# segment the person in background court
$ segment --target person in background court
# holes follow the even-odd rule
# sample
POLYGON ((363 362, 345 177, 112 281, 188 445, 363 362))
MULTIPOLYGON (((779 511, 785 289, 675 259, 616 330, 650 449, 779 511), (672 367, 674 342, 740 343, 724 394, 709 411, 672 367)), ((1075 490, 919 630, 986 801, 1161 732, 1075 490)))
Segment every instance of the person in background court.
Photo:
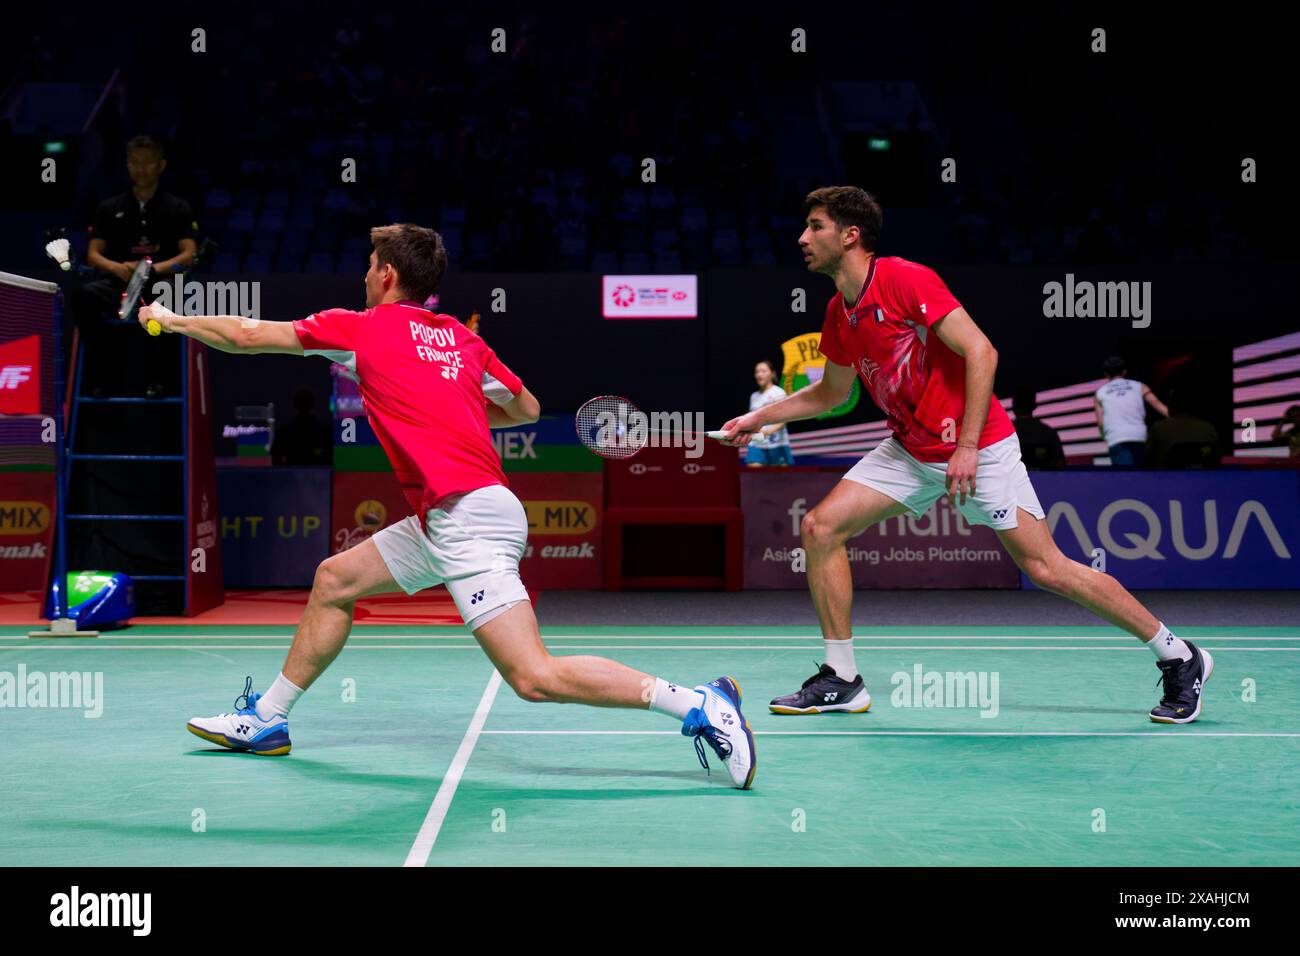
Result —
MULTIPOLYGON (((766 465, 786 466, 794 464, 787 430, 784 425, 774 425, 762 428, 750 442, 746 453, 745 462, 748 467, 758 467, 766 465)), ((786 393, 775 381, 774 366, 768 360, 760 360, 755 367, 754 374, 758 390, 751 394, 749 408, 751 412, 786 397, 786 393)))
POLYGON ((1279 444, 1286 444, 1289 448, 1289 458, 1300 459, 1300 405, 1292 405, 1286 409, 1281 421, 1275 426, 1272 437, 1273 442, 1279 444))
POLYGON ((158 371, 150 366, 153 355, 141 352, 137 328, 116 329, 106 322, 116 318, 126 286, 139 262, 148 256, 153 260, 150 279, 146 283, 143 301, 150 301, 153 281, 185 270, 197 254, 197 225, 188 202, 158 188, 167 164, 161 143, 147 136, 135 136, 126 145, 126 166, 133 187, 98 204, 89 232, 90 238, 86 261, 97 273, 94 278, 72 284, 68 291, 69 311, 81 334, 87 360, 88 392, 102 389, 110 395, 121 394, 148 383, 148 391, 157 388, 158 371))
POLYGON ((330 428, 314 411, 315 396, 309 389, 301 388, 294 393, 295 418, 287 424, 277 429, 272 446, 273 465, 329 465, 332 461, 333 436, 330 428))
POLYGON ((1183 400, 1184 386, 1176 386, 1170 391, 1169 414, 1167 418, 1150 426, 1148 442, 1148 464, 1155 469, 1171 469, 1191 467, 1217 467, 1221 452, 1217 430, 1211 423, 1196 416, 1187 409, 1183 400), (1210 446, 1204 452, 1196 451, 1199 446, 1210 446))
POLYGON ((1104 362, 1103 369, 1107 382, 1095 393, 1094 404, 1099 428, 1108 447, 1112 467, 1141 468, 1145 465, 1147 435, 1146 418, 1146 404, 1150 405, 1163 416, 1168 416, 1168 409, 1146 384, 1126 378, 1125 360, 1117 356, 1111 356, 1104 362))
POLYGON ((1012 407, 1014 418, 1013 425, 1020 442, 1022 459, 1028 469, 1047 470, 1062 470, 1066 464, 1062 441, 1054 428, 1034 416, 1036 397, 1033 389, 1019 389, 1014 394, 1012 407))
POLYGON ((102 275, 82 286, 82 294, 99 304, 101 310, 116 311, 127 283, 139 262, 147 256, 153 259, 152 276, 165 277, 182 270, 193 261, 197 248, 195 236, 197 225, 188 202, 158 188, 167 165, 162 145, 150 137, 137 135, 128 142, 126 151, 127 169, 133 188, 99 203, 92 225, 86 262, 102 275))

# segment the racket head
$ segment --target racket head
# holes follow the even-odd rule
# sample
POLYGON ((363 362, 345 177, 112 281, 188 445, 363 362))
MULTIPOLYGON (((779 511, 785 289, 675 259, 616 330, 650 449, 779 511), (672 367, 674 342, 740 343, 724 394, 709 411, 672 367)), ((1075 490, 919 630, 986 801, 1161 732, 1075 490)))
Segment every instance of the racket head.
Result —
POLYGON ((589 400, 580 407, 575 417, 575 426, 579 440, 585 447, 604 458, 615 460, 621 460, 633 457, 649 442, 648 429, 632 427, 628 422, 635 415, 642 419, 642 414, 635 404, 625 397, 613 395, 602 395, 589 400))
POLYGON ((143 291, 151 270, 152 263, 151 258, 147 257, 139 262, 127 285, 118 317, 125 321, 134 321, 143 291))

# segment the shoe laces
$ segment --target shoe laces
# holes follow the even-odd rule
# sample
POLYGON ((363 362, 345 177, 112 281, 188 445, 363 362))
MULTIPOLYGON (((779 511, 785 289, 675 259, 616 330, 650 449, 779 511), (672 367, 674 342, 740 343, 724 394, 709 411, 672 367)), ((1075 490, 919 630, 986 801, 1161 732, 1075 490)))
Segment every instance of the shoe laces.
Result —
POLYGON ((801 686, 801 690, 805 689, 815 682, 829 676, 836 676, 829 664, 814 662, 818 664, 818 672, 803 682, 801 686))
POLYGON ((729 735, 709 723, 701 708, 701 720, 689 728, 684 728, 683 732, 693 736, 695 750, 702 767, 711 775, 711 770, 708 763, 704 746, 705 740, 710 745, 720 759, 724 760, 732 754, 732 745, 729 739, 729 735))
POLYGON ((250 697, 252 693, 252 679, 250 675, 246 679, 246 684, 243 692, 234 702, 235 712, 230 715, 221 715, 224 716, 233 716, 251 713, 256 714, 256 711, 251 702, 250 697), (240 706, 240 701, 244 701, 244 705, 240 706))
POLYGON ((1156 686, 1163 685, 1161 705, 1182 703, 1181 697, 1186 688, 1182 673, 1186 665, 1191 663, 1195 658, 1185 661, 1173 661, 1174 666, 1160 667, 1161 675, 1157 680, 1156 686))

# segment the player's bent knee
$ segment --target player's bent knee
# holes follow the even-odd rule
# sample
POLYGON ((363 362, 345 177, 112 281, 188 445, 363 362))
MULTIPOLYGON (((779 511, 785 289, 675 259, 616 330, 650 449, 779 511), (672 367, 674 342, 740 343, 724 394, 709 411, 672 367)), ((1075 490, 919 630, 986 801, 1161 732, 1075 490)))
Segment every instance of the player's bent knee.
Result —
POLYGON ((803 544, 809 548, 820 548, 833 547, 840 542, 833 526, 814 510, 806 514, 801 520, 800 527, 803 544))
POLYGON ((1038 588, 1052 592, 1062 592, 1066 587, 1066 576, 1062 573, 1063 569, 1045 560, 1036 559, 1026 562, 1023 569, 1027 575, 1038 588))
POLYGON ((312 594, 320 601, 330 604, 345 604, 354 598, 352 578, 340 569, 340 554, 326 559, 318 565, 313 581, 312 594))

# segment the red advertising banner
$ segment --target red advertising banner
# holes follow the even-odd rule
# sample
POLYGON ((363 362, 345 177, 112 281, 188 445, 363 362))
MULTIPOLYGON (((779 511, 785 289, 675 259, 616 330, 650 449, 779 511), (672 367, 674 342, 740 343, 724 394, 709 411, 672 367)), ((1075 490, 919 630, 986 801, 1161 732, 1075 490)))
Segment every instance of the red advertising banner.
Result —
POLYGON ((46 587, 48 565, 53 543, 55 508, 55 476, 53 472, 16 472, 0 472, 0 581, 2 590, 42 590, 46 587))
POLYGON ((527 588, 540 590, 599 589, 603 584, 602 525, 603 513, 603 475, 599 472, 556 473, 534 472, 516 472, 508 475, 511 489, 524 504, 529 523, 529 537, 521 567, 521 576, 527 588))
POLYGON ((689 458, 685 448, 647 446, 630 459, 606 461, 605 465, 608 478, 608 504, 612 507, 675 507, 685 505, 695 507, 735 507, 737 503, 737 474, 740 470, 737 450, 710 439, 700 438, 699 457, 689 458))
POLYGON ((335 555, 364 541, 378 531, 410 515, 410 508, 398 482, 392 472, 345 472, 335 471, 332 476, 333 486, 329 552, 335 555))
MULTIPOLYGON (((980 588, 1019 588, 1019 571, 990 528, 968 525, 945 495, 920 520, 910 515, 889 519, 849 540, 847 548, 855 589, 980 588)), ((841 472, 783 470, 745 470, 740 476, 742 507, 745 518, 745 588, 750 589, 794 589, 807 587, 805 563, 801 558, 800 522, 805 514, 819 503, 841 479, 841 472)))
POLYGON ((187 425, 187 525, 186 529, 187 569, 185 615, 191 616, 222 604, 225 597, 219 525, 219 514, 213 438, 213 418, 208 347, 192 339, 186 339, 185 357, 188 380, 187 425), (195 564, 195 549, 202 549, 204 562, 201 573, 195 564))

